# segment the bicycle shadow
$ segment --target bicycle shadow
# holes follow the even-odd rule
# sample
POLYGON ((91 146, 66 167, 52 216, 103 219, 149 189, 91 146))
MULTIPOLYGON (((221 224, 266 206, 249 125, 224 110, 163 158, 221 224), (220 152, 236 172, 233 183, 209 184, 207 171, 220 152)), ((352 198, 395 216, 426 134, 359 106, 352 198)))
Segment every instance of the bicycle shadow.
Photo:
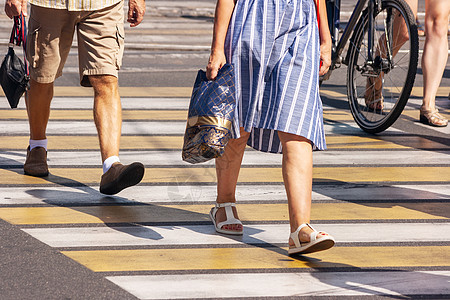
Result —
MULTIPOLYGON (((387 219, 395 220, 399 219, 395 211, 386 210, 391 208, 400 207, 403 216, 409 216, 408 211, 417 211, 423 213, 424 218, 428 216, 436 222, 440 218, 450 218, 450 209, 443 205, 450 200, 449 195, 437 192, 424 190, 417 188, 413 185, 410 187, 392 185, 384 182, 378 183, 357 183, 317 178, 313 181, 313 192, 325 196, 329 199, 331 199, 337 203, 351 203, 360 206, 369 207, 377 210, 372 213, 378 212, 387 219)), ((411 215, 408 220, 415 219, 411 215)), ((372 222, 368 218, 367 222, 372 222)))
MULTIPOLYGON (((450 139, 445 132, 436 131, 431 128, 421 126, 418 120, 403 114, 391 127, 394 129, 398 128, 404 132, 398 132, 387 130, 379 133, 373 134, 366 133, 356 125, 352 118, 350 122, 345 122, 324 117, 324 125, 328 125, 332 126, 332 133, 347 136, 369 137, 376 141, 384 141, 409 148, 420 150, 427 150, 439 152, 449 151, 450 139), (420 132, 413 134, 407 132, 420 132)), ((348 99, 333 98, 322 94, 321 98, 324 105, 337 109, 349 112, 348 99)), ((332 91, 339 90, 343 93, 341 85, 324 84, 323 88, 332 91)), ((419 105, 413 105, 417 110, 417 117, 418 115, 419 105)), ((447 99, 443 103, 450 103, 447 99)))
MULTIPOLYGON (((448 218, 450 215, 450 210, 442 209, 441 202, 445 202, 449 200, 449 195, 427 191, 417 188, 413 185, 406 187, 401 187, 384 182, 376 183, 358 183, 334 181, 316 179, 315 183, 325 183, 325 185, 313 185, 313 191, 317 193, 322 194, 334 200, 338 200, 378 208, 391 208, 397 205, 401 206, 407 209, 418 210, 428 214, 448 218), (332 186, 343 187, 340 198, 336 198, 337 189, 332 186), (350 189, 355 193, 343 193, 350 189), (373 201, 360 201, 368 198, 373 201), (414 199, 410 199, 410 195, 414 195, 414 199), (393 198, 398 200, 392 201, 393 198)), ((435 131, 430 128, 417 127, 417 128, 410 126, 421 126, 414 122, 408 122, 408 125, 398 125, 405 132, 386 131, 376 134, 370 134, 363 131, 353 124, 353 119, 350 123, 332 119, 332 118, 324 118, 324 123, 333 127, 331 132, 341 135, 368 137, 375 142, 386 142, 401 146, 407 149, 426 150, 423 155, 429 156, 438 153, 448 154, 450 150, 450 139, 447 135, 435 131), (406 130, 413 132, 420 132, 420 134, 408 134, 406 130)), ((344 110, 349 111, 348 102, 346 98, 345 100, 322 95, 321 97, 324 104, 338 110, 344 110)), ((324 83, 323 87, 329 90, 341 89, 340 92, 343 93, 342 86, 324 83)), ((402 182, 408 182, 408 178, 398 178, 402 182)), ((394 123, 393 128, 397 128, 397 123, 394 123)), ((382 152, 380 152, 380 159, 382 159, 382 152)), ((411 120, 407 115, 406 119, 411 120)), ((445 103, 450 103, 447 99, 445 103)), ((332 153, 333 149, 328 150, 332 153)))

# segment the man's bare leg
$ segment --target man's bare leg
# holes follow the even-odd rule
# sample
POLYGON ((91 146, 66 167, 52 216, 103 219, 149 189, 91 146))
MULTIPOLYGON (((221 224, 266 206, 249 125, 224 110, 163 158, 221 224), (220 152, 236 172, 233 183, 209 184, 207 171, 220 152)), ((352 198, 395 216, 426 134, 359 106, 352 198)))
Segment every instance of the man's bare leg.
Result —
POLYGON ((107 75, 89 76, 90 82, 94 89, 94 119, 98 134, 103 165, 104 173, 101 179, 100 188, 100 192, 110 195, 116 194, 125 188, 137 184, 142 180, 144 173, 144 168, 143 164, 136 162, 129 165, 122 165, 119 160, 119 153, 121 132, 122 120, 122 111, 120 97, 118 89, 118 80, 115 76, 107 75), (111 163, 107 162, 112 158, 111 163), (108 167, 104 167, 107 163, 108 167))
POLYGON ((30 81, 30 88, 27 92, 25 99, 29 123, 30 133, 30 146, 27 150, 27 157, 24 166, 24 173, 28 175, 39 177, 43 177, 48 175, 47 155, 47 147, 46 130, 50 113, 50 105, 53 95, 53 83, 39 83, 32 79, 30 81))
POLYGON ((27 110, 30 129, 30 138, 34 140, 39 140, 46 139, 46 130, 49 118, 50 112, 50 104, 53 97, 53 83, 44 83, 46 84, 39 83, 32 79, 30 81, 30 88, 27 93, 25 99, 27 110))
POLYGON ((120 155, 119 154, 122 120, 122 111, 120 97, 118 89, 118 80, 116 77, 109 75, 97 75, 88 77, 94 89, 94 119, 97 129, 99 139, 102 161, 105 161, 108 157, 120 155))

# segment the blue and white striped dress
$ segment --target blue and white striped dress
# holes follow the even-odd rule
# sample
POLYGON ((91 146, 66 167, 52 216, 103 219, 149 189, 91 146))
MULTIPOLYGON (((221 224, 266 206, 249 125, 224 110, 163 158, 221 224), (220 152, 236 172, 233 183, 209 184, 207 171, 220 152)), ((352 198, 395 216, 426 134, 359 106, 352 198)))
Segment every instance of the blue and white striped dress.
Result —
POLYGON ((319 37, 314 0, 238 0, 229 27, 225 47, 227 62, 234 64, 236 76, 237 118, 235 125, 235 136, 239 137, 239 126, 252 133, 247 144, 255 149, 266 152, 281 153, 282 148, 276 131, 287 132, 305 137, 312 142, 314 150, 322 150, 326 148, 323 126, 322 106, 319 94, 319 37))

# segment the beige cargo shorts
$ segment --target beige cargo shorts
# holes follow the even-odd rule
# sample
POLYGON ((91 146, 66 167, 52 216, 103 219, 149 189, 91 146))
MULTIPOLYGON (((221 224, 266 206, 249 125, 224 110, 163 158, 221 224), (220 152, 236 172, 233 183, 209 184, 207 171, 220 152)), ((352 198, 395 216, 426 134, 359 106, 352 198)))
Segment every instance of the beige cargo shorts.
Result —
POLYGON ((57 9, 47 8, 31 5, 27 42, 27 57, 30 67, 30 77, 40 83, 51 83, 62 75, 62 71, 72 45, 74 33, 77 33, 80 82, 81 86, 91 86, 88 77, 90 75, 112 75, 117 77, 122 61, 124 46, 124 24, 123 1, 109 7, 95 11, 69 11, 65 9, 57 9))

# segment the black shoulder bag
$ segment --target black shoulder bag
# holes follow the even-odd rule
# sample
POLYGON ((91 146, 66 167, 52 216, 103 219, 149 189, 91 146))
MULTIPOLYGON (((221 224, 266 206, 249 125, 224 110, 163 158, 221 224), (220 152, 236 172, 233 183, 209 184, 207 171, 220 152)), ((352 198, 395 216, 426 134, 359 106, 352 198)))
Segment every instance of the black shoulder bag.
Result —
POLYGON ((28 64, 26 58, 26 22, 24 16, 22 15, 14 17, 14 25, 12 31, 7 53, 0 67, 0 82, 6 97, 7 98, 11 108, 16 108, 20 99, 24 93, 29 87, 29 73, 28 64), (23 48, 24 62, 14 53, 14 45, 20 46, 22 44, 23 48))

